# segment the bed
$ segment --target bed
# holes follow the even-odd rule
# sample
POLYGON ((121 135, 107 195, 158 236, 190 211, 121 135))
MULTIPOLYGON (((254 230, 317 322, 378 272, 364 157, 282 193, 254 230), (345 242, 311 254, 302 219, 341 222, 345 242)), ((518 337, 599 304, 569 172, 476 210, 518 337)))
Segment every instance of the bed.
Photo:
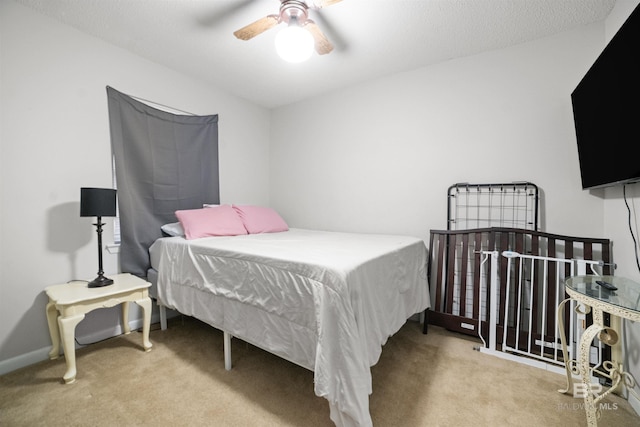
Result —
POLYGON ((315 393, 329 401, 331 419, 338 426, 372 426, 368 403, 372 388, 370 367, 377 363, 384 343, 413 315, 431 306, 426 273, 427 251, 424 242, 416 237, 318 231, 292 228, 287 231, 189 240, 179 236, 159 238, 150 247, 151 268, 147 275, 154 284, 159 304, 197 318, 221 330, 283 358, 313 371, 315 393))
POLYGON ((237 206, 220 205, 217 114, 202 116, 174 114, 157 109, 107 86, 111 140, 118 186, 118 203, 121 237, 119 260, 121 271, 148 278, 152 285, 150 292, 160 304, 199 319, 223 331, 225 338, 225 367, 230 359, 230 335, 237 337, 313 371, 315 393, 329 401, 331 419, 339 426, 372 425, 367 399, 372 390, 370 367, 378 361, 383 345, 411 316, 429 307, 426 267, 426 246, 422 240, 412 237, 340 233, 278 228, 276 215, 259 207, 239 207, 239 213, 245 215, 240 223, 233 212, 237 206), (184 226, 185 236, 163 237, 161 229, 177 220, 184 226), (234 237, 206 237, 190 235, 201 226, 226 228, 213 234, 234 237), (255 222, 247 217, 249 211, 259 212, 255 222), (212 204, 219 209, 203 208, 212 204))

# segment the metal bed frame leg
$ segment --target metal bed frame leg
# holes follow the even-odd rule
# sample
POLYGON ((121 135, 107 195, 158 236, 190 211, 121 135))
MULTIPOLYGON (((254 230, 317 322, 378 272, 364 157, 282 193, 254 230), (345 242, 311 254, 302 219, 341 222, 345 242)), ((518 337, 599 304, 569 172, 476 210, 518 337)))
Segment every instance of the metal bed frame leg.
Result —
POLYGON ((167 324, 166 307, 163 305, 158 301, 159 312, 160 318, 161 330, 166 330, 167 328, 167 324))
POLYGON ((232 367, 231 354, 231 341, 232 335, 225 331, 223 331, 224 349, 224 354, 225 370, 229 371, 232 367))
MULTIPOLYGON (((224 356, 225 370, 229 371, 232 369, 231 350, 231 341, 232 335, 224 330, 223 332, 224 352, 224 356)), ((161 330, 167 330, 167 324, 166 307, 159 302, 158 303, 160 318, 161 330)))

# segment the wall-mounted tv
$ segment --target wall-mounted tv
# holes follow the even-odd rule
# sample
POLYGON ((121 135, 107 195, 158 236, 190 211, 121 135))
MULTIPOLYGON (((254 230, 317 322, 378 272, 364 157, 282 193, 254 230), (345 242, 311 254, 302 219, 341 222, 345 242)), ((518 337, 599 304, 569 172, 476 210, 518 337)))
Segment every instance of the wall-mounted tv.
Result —
POLYGON ((640 157, 635 154, 640 144, 640 4, 635 9, 615 35, 580 82, 571 95, 579 158, 579 162, 583 189, 595 188, 640 181, 640 157))

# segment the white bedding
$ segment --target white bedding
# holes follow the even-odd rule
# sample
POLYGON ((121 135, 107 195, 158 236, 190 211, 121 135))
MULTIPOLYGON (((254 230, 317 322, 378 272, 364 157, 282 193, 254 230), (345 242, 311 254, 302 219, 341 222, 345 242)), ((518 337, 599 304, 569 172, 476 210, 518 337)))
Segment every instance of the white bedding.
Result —
POLYGON ((152 267, 158 270, 157 292, 159 301, 166 306, 200 319, 231 334, 291 361, 314 371, 315 393, 326 398, 330 404, 332 420, 339 426, 372 426, 368 403, 369 395, 372 391, 370 367, 378 361, 383 345, 412 315, 428 308, 430 303, 426 275, 426 247, 421 239, 406 236, 359 234, 290 229, 286 232, 240 236, 203 238, 189 241, 181 237, 160 238, 150 249, 152 267))

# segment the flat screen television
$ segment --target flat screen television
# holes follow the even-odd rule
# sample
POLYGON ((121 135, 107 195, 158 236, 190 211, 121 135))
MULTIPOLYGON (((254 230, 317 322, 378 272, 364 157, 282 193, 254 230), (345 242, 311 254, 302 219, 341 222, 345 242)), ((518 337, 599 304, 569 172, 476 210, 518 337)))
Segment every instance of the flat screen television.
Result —
POLYGON ((640 143, 640 4, 635 9, 605 48, 580 82, 571 95, 579 158, 580 170, 583 190, 640 181, 640 157, 636 153, 640 143))

